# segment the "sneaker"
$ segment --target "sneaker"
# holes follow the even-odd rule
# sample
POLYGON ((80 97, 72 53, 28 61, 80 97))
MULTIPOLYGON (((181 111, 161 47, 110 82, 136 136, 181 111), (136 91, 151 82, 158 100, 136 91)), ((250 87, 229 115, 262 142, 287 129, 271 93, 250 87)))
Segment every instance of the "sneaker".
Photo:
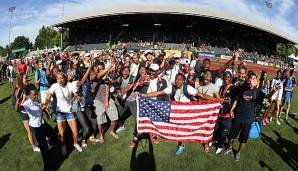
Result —
POLYGON ((116 131, 117 135, 118 134, 126 129, 125 128, 124 126, 121 127, 119 127, 116 131))
POLYGON ((216 150, 216 154, 220 154, 223 149, 224 148, 219 148, 216 150))
POLYGON ((273 117, 270 117, 269 121, 272 122, 273 117))
POLYGON ((138 142, 138 138, 136 137, 134 137, 130 144, 131 147, 134 148, 138 142))
POLYGON ((265 119, 266 124, 269 124, 270 122, 268 118, 265 119))
POLYGON ((276 121, 277 125, 281 125, 279 121, 278 120, 276 121))
POLYGON ((40 148, 38 147, 33 147, 33 151, 36 152, 40 152, 40 148))
POLYGON ((153 141, 155 144, 159 144, 159 141, 157 136, 153 137, 152 136, 153 141))
POLYGON ((177 151, 176 149, 176 154, 181 154, 184 150, 185 147, 180 145, 179 144, 177 151))
POLYGON ((208 143, 209 147, 213 145, 215 142, 216 141, 211 141, 208 143))
POLYGON ((265 120, 262 120, 262 125, 265 126, 266 124, 265 120))
POLYGON ((67 154, 66 146, 61 146, 62 154, 62 155, 66 156, 64 155, 68 155, 67 154))
POLYGON ((232 148, 227 148, 226 150, 225 148, 224 155, 226 155, 232 151, 232 148))
POLYGON ((284 120, 280 117, 282 116, 279 116, 279 120, 282 121, 284 120))
POLYGON ((288 124, 289 123, 291 122, 287 119, 289 118, 285 118, 285 120, 288 124))
POLYGON ((78 150, 76 151, 82 152, 82 147, 78 144, 74 144, 74 147, 78 150))
POLYGON ((237 153, 235 157, 235 161, 239 161, 240 159, 240 153, 237 153))

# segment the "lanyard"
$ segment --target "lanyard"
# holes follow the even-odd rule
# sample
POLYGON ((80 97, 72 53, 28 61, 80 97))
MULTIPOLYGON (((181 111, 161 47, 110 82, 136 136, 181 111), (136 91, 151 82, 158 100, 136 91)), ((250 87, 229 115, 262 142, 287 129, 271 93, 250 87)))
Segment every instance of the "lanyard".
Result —
POLYGON ((69 91, 67 84, 66 86, 68 94, 66 97, 63 91, 61 85, 60 88, 61 92, 63 96, 63 97, 67 102, 68 104, 71 100, 71 93, 70 95, 69 91))
POLYGON ((180 90, 180 93, 177 92, 179 92, 177 88, 175 95, 176 93, 178 95, 178 99, 179 103, 183 94, 182 92, 183 90, 183 84, 180 90))
POLYGON ((222 91, 220 92, 220 96, 223 98, 224 98, 227 91, 230 87, 232 84, 228 85, 229 86, 225 89, 223 85, 223 88, 221 89, 222 91))
POLYGON ((172 69, 169 76, 167 73, 167 71, 165 71, 165 75, 167 79, 169 84, 172 84, 171 79, 172 81, 172 69))
POLYGON ((202 93, 205 94, 207 93, 210 87, 211 83, 209 83, 209 85, 206 91, 204 93, 203 86, 202 87, 202 93))

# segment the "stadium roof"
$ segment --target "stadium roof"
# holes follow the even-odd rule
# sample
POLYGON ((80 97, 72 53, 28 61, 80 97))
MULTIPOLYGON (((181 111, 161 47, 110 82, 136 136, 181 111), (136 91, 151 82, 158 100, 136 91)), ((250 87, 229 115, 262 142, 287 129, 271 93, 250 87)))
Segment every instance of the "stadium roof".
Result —
POLYGON ((171 5, 132 5, 130 6, 123 6, 119 7, 119 6, 101 9, 94 10, 90 10, 82 13, 76 13, 71 15, 65 16, 61 18, 55 23, 51 26, 58 27, 67 27, 71 23, 75 22, 89 19, 106 17, 111 16, 115 16, 131 14, 171 14, 186 15, 217 19, 221 20, 235 23, 243 25, 264 31, 289 41, 289 43, 298 44, 291 36, 291 35, 279 29, 273 27, 267 24, 261 23, 253 20, 246 17, 236 15, 218 10, 214 10, 200 7, 189 6, 171 5))

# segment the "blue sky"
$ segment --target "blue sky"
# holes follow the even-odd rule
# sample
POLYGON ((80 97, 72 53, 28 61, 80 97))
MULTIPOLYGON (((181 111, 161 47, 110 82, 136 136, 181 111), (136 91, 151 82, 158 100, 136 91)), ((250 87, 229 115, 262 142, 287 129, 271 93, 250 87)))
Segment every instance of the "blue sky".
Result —
MULTIPOLYGON (((9 15, 8 8, 11 6, 16 6, 16 11, 12 14, 11 41, 13 41, 15 37, 22 35, 29 37, 30 41, 34 43, 37 34, 42 25, 49 26, 59 19, 61 17, 63 0, 0 0, 0 46, 4 46, 8 44, 9 40, 9 15)), ((65 0, 64 3, 65 4, 64 15, 72 14, 75 12, 83 12, 90 9, 98 9, 113 6, 119 6, 135 4, 148 4, 152 3, 159 4, 167 4, 190 5, 198 6, 221 10, 240 15, 266 23, 269 25, 269 17, 267 8, 264 0, 157 0, 82 0, 65 0)), ((298 13, 297 15, 298 4, 298 0, 267 0, 273 3, 273 8, 271 9, 272 23, 273 27, 283 30, 292 35, 292 36, 298 43, 298 13)))

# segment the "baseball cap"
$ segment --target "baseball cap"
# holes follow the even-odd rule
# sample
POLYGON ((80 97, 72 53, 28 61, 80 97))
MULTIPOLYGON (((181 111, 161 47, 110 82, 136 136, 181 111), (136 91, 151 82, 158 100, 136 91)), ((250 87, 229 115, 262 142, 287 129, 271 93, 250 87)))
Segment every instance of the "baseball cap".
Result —
POLYGON ((151 64, 149 68, 150 69, 156 71, 160 70, 159 69, 159 65, 157 64, 151 64))
POLYGON ((98 53, 95 53, 94 56, 94 58, 96 58, 100 56, 98 53))
POLYGON ((175 54, 174 53, 173 58, 181 58, 181 54, 175 54))
POLYGON ((56 63, 56 65, 61 65, 62 64, 62 60, 57 60, 56 63))

